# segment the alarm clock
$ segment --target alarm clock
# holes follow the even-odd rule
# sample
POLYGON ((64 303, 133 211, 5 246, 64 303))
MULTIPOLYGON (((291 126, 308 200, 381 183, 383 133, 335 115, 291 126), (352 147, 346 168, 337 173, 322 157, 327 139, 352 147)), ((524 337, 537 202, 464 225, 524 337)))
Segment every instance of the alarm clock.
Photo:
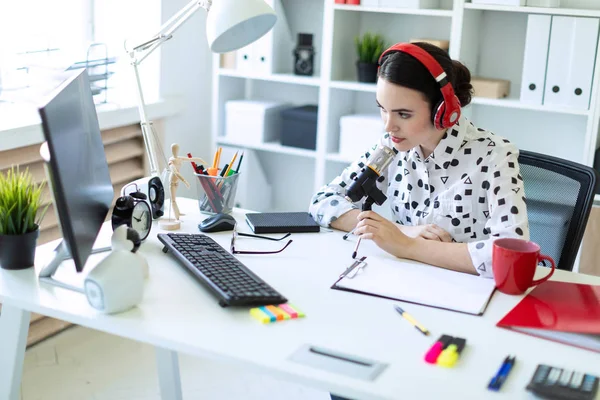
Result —
POLYGON ((118 198, 113 209, 111 220, 113 231, 120 225, 125 225, 133 229, 139 234, 140 240, 145 240, 150 232, 152 224, 152 212, 147 200, 147 196, 139 190, 118 198))

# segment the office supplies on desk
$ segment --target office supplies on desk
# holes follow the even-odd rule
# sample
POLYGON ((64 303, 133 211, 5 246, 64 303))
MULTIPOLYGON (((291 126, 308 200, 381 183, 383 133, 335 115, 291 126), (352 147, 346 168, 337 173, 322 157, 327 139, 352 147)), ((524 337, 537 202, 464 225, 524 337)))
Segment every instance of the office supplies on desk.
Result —
POLYGON ((171 234, 158 234, 158 238, 164 245, 163 252, 170 251, 184 267, 191 272, 196 279, 210 290, 218 299, 222 307, 231 306, 254 305, 258 306, 284 303, 288 300, 250 270, 226 250, 211 238, 202 234, 171 234))
POLYGON ((257 307, 250 309, 251 316, 265 324, 279 321, 302 318, 306 315, 296 307, 289 304, 283 304, 278 306, 272 305, 257 307))
POLYGON ((598 301, 600 297, 600 286, 588 285, 554 281, 548 281, 535 288, 526 296, 506 315, 498 322, 497 326, 594 351, 600 352, 600 305, 598 301))
POLYGON ((410 323, 420 332, 425 335, 429 335, 429 331, 419 323, 409 314, 404 311, 400 306, 396 305, 394 305, 395 310, 405 319, 410 323))
POLYGON ((342 277, 348 276, 352 279, 356 274, 358 269, 363 267, 367 264, 366 263, 365 261, 366 257, 362 257, 359 259, 354 261, 343 273, 339 275, 339 279, 344 278, 342 277))
POLYGON ((452 368, 458 360, 462 351, 466 345, 466 339, 449 335, 442 335, 431 347, 426 353, 424 357, 425 361, 430 364, 435 364, 444 367, 452 368))
POLYGON ((350 231, 343 235, 343 240, 347 240, 349 236, 353 234, 356 229, 356 227, 354 228, 350 231))
POLYGON ((453 338, 452 336, 448 335, 442 335, 431 347, 426 353, 424 358, 426 362, 432 364, 436 364, 438 358, 442 351, 449 345, 453 338))
POLYGON ((352 254, 352 258, 355 259, 357 256, 358 249, 360 245, 362 237, 361 239, 360 235, 355 246, 354 250, 352 254))
POLYGON ((254 233, 283 233, 320 232, 320 227, 307 212, 271 212, 269 213, 250 213, 246 214, 246 221, 254 233))
POLYGON ((590 374, 555 367, 543 364, 539 364, 531 380, 525 389, 546 399, 567 400, 594 400, 598 391, 599 378, 590 374))
POLYGON ((507 356, 502 363, 498 371, 494 377, 490 381, 488 385, 488 389, 495 391, 499 391, 506 380, 516 360, 516 356, 507 356))
POLYGON ((333 284, 332 288, 404 301, 477 315, 483 314, 494 291, 495 285, 494 281, 490 279, 483 279, 477 276, 444 269, 414 261, 401 259, 384 253, 374 245, 372 241, 365 241, 363 245, 364 251, 363 255, 368 256, 369 261, 368 268, 363 268, 360 274, 351 279, 347 276, 341 278, 333 284))
POLYGON ((235 218, 228 214, 218 213, 214 215, 207 218, 201 222, 198 226, 199 230, 203 232, 213 232, 230 231, 234 229, 236 222, 235 218))
POLYGON ((454 367, 460 356, 460 355, 466 344, 466 339, 461 338, 453 337, 448 346, 442 350, 435 363, 440 366, 449 368, 454 367))

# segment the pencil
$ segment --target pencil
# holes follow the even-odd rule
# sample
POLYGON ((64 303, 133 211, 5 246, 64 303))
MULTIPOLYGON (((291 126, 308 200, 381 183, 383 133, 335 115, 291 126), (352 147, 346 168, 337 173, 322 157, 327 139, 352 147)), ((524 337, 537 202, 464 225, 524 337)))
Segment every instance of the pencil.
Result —
POLYGON ((236 153, 234 155, 227 168, 223 168, 227 170, 225 172, 223 175, 224 177, 228 176, 230 171, 233 167, 233 166, 238 154, 237 150, 236 153))
POLYGON ((418 330, 425 335, 429 335, 429 331, 416 321, 412 316, 405 312, 402 308, 397 305, 393 305, 398 313, 418 330))

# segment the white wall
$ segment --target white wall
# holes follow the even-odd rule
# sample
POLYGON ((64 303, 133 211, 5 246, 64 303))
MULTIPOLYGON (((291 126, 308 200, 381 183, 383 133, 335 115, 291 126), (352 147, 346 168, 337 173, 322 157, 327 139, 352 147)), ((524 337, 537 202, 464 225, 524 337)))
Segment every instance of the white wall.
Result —
MULTIPOLYGON (((180 155, 184 155, 189 152, 211 162, 211 136, 210 131, 212 75, 212 54, 208 47, 205 34, 206 12, 200 10, 180 27, 175 33, 173 39, 162 45, 160 50, 161 54, 160 96, 164 98, 177 96, 182 103, 182 110, 178 115, 167 119, 164 126, 165 138, 163 146, 167 160, 170 155, 170 145, 175 142, 180 145, 180 155)), ((187 4, 189 0, 161 0, 163 23, 187 4)), ((192 169, 188 166, 181 171, 192 186, 189 191, 182 185, 177 193, 181 196, 190 197, 195 196, 195 190, 192 169)))

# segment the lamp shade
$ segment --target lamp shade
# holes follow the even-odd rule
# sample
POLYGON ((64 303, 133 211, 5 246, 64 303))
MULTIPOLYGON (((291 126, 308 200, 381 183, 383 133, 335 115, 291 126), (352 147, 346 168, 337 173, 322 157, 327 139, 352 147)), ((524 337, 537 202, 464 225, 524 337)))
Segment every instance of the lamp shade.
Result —
POLYGON ((212 52, 219 53, 229 52, 243 47, 257 40, 269 31, 274 25, 277 19, 275 12, 264 0, 212 0, 212 5, 208 13, 206 27, 208 44, 212 52))

